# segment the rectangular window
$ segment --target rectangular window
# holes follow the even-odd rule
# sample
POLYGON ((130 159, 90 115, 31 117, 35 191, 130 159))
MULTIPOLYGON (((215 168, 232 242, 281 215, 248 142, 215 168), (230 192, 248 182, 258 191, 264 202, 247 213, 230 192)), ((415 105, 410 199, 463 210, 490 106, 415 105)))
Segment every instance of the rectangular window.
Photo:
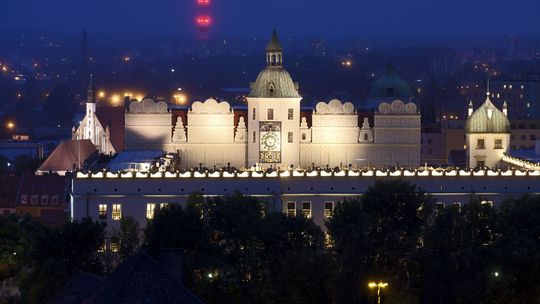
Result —
POLYGON ((115 220, 120 220, 122 215, 121 208, 121 204, 113 204, 112 213, 112 219, 115 220))
POLYGON ((151 219, 150 220, 154 218, 155 209, 156 205, 155 203, 148 203, 147 206, 147 210, 146 215, 147 219, 151 219))
POLYGON ((288 132, 288 143, 293 143, 293 132, 288 132))
POLYGON ((502 143, 502 139, 495 139, 494 149, 503 149, 502 143))
POLYGON ((458 212, 462 211, 461 210, 461 203, 459 202, 455 202, 452 204, 452 208, 458 212))
POLYGON ((485 205, 491 207, 493 207, 493 201, 489 200, 483 200, 485 201, 481 201, 481 205, 485 205))
POLYGON ((302 215, 307 218, 311 218, 312 213, 311 210, 311 202, 302 202, 302 215))
POLYGON ((168 207, 168 203, 160 203, 160 209, 162 209, 168 207))
POLYGON ((289 108, 288 111, 288 120, 293 120, 294 118, 294 110, 293 108, 289 108))
POLYGON ((252 113, 252 120, 255 120, 256 118, 256 110, 257 109, 253 108, 252 113))
POLYGON ((267 111, 267 120, 274 120, 274 109, 270 108, 267 111))
POLYGON ((113 252, 118 252, 119 250, 120 243, 120 239, 117 237, 111 237, 110 250, 113 252))
POLYGON ((478 139, 477 142, 477 149, 485 149, 485 140, 483 139, 478 139))
POLYGON ((287 202, 287 208, 286 212, 287 216, 291 216, 292 217, 296 216, 296 203, 294 202, 287 202))
POLYGON ((325 202, 324 217, 327 219, 332 217, 333 216, 334 202, 330 201, 329 202, 325 202))
POLYGON ((256 131, 253 131, 252 142, 255 143, 256 141, 256 131))
POLYGON ((438 215, 442 213, 443 211, 444 213, 445 205, 445 204, 441 202, 437 202, 436 205, 436 214, 438 215))
POLYGON ((99 204, 99 219, 104 220, 108 219, 107 218, 107 204, 99 204))

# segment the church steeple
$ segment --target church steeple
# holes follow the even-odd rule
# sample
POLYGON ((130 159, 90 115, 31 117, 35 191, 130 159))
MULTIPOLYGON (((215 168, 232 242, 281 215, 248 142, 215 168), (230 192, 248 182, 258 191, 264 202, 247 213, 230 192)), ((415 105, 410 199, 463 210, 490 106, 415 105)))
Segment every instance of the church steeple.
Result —
POLYGON ((282 55, 283 51, 280 43, 278 39, 276 30, 274 28, 271 39, 267 47, 266 48, 266 55, 267 67, 279 68, 283 68, 282 55))
POLYGON ((87 103, 95 103, 95 91, 93 81, 93 74, 90 74, 90 81, 87 90, 87 103))

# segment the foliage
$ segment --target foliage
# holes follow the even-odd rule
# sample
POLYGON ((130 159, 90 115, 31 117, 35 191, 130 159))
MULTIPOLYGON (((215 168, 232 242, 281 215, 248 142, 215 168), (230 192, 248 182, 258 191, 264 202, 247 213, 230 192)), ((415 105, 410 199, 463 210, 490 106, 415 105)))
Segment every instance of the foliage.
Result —
POLYGON ((114 233, 120 242, 119 247, 119 256, 122 261, 136 251, 139 247, 141 242, 140 235, 140 231, 139 224, 132 216, 121 217, 120 224, 120 230, 114 233))

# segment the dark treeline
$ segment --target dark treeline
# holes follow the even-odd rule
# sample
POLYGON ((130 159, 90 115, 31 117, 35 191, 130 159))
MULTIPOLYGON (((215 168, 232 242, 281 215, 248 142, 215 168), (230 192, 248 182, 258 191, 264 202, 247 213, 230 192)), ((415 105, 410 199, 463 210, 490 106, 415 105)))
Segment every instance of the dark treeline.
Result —
POLYGON ((265 202, 250 196, 236 195, 211 199, 193 194, 186 207, 170 205, 159 210, 143 232, 143 238, 139 241, 137 224, 129 217, 123 218, 120 230, 112 233, 121 240, 119 252, 112 263, 109 254, 96 252, 106 234, 103 225, 86 220, 55 228, 47 228, 27 218, 2 217, 0 221, 0 238, 1 260, 3 278, 18 274, 22 296, 12 302, 41 303, 78 271, 83 270, 106 275, 114 265, 138 248, 157 256, 162 249, 179 248, 182 252, 184 283, 207 303, 376 303, 376 290, 368 289, 368 281, 385 281, 390 285, 382 291, 384 303, 540 303, 540 196, 526 196, 508 200, 496 208, 473 196, 468 204, 433 211, 433 199, 415 186, 402 181, 378 182, 361 197, 338 204, 323 230, 301 214, 291 218, 279 212, 271 212, 265 202))

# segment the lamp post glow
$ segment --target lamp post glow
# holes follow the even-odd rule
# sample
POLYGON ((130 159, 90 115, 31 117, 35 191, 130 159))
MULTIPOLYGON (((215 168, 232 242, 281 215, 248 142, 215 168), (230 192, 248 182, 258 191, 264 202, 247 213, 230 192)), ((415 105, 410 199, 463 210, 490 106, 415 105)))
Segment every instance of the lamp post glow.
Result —
POLYGON ((378 304, 381 304, 381 289, 382 289, 388 286, 388 283, 386 282, 382 282, 382 281, 378 283, 372 282, 371 282, 368 284, 369 288, 377 288, 377 292, 378 304))

